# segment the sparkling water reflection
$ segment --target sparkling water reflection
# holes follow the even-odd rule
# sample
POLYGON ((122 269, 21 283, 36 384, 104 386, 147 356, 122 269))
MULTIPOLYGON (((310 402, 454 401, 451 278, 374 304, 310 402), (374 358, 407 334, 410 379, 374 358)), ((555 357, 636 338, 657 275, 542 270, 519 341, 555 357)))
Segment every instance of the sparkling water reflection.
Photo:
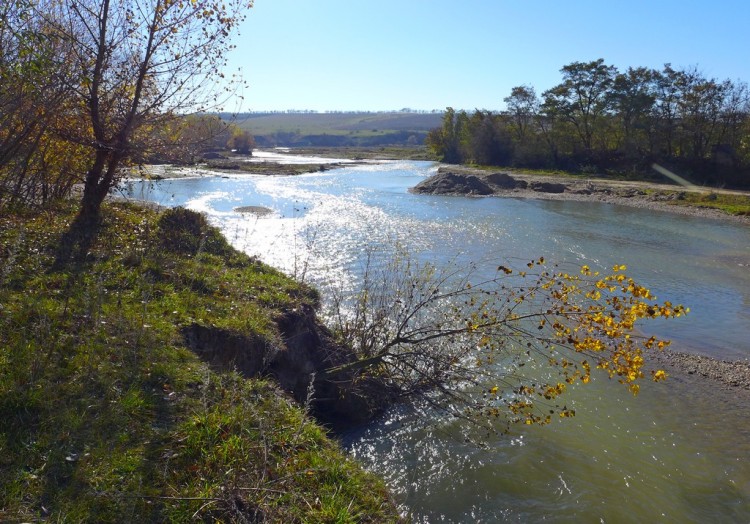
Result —
MULTIPOLYGON (((406 190, 436 169, 427 162, 388 162, 291 177, 241 175, 127 183, 126 192, 167 205, 181 205, 206 212, 236 246, 284 270, 324 287, 332 279, 354 286, 365 250, 373 245, 385 250, 399 242, 414 254, 439 264, 452 260, 481 260, 495 256, 523 260, 538 258, 606 268, 616 263, 629 265, 629 274, 652 289, 660 299, 690 305, 692 313, 682 320, 648 323, 647 330, 674 340, 675 348, 726 358, 749 358, 750 348, 750 230, 737 224, 594 203, 410 195, 406 190), (269 207, 274 214, 262 218, 233 211, 247 205, 269 207)), ((747 403, 690 375, 645 388, 637 399, 604 378, 574 392, 569 401, 577 408, 576 418, 544 428, 515 428, 513 435, 479 436, 455 420, 438 419, 414 407, 394 409, 379 422, 348 435, 345 442, 355 457, 384 476, 410 509, 416 522, 575 521, 633 522, 750 521, 750 414, 747 403), (466 442, 485 439, 484 449, 466 442)))

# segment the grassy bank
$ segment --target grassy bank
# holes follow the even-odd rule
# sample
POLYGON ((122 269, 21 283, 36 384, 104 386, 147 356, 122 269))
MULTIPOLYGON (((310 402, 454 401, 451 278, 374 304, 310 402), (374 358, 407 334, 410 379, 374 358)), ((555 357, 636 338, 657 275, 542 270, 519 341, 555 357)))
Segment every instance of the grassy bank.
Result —
POLYGON ((277 319, 287 311, 317 304, 316 292, 232 249, 220 234, 190 213, 160 213, 125 204, 111 204, 105 208, 103 230, 84 263, 59 271, 51 270, 57 240, 73 216, 72 206, 45 212, 4 213, 0 225, 0 420, 0 521, 175 522, 201 520, 264 522, 377 522, 398 520, 381 481, 358 469, 306 414, 271 382, 212 370, 187 348, 182 329, 197 324, 238 332, 271 346, 279 343, 277 319))
POLYGON ((706 208, 720 210, 730 215, 745 216, 750 216, 750 196, 741 194, 717 192, 677 192, 678 197, 669 202, 673 205, 706 208))

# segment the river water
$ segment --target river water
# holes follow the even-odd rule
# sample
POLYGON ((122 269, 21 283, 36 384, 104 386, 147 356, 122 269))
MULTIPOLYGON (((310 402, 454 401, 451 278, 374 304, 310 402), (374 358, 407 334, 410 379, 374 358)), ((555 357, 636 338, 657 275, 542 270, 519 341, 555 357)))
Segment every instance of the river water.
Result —
MULTIPOLYGON (((485 259, 530 260, 543 256, 548 260, 606 269, 615 264, 627 264, 629 274, 660 298, 691 307, 688 317, 646 324, 644 331, 672 339, 674 348, 724 359, 750 359, 750 228, 734 223, 597 203, 412 195, 406 191, 437 168, 430 162, 393 161, 358 165, 293 177, 235 175, 127 182, 122 189, 131 196, 170 206, 180 205, 206 213, 235 246, 324 289, 332 280, 354 288, 365 250, 404 244, 415 256, 441 264, 485 259), (269 207, 274 213, 263 218, 233 211, 237 206, 269 207)), ((479 435, 455 420, 442 419, 413 405, 395 408, 374 424, 345 435, 344 442, 356 459, 385 478, 415 522, 579 521, 586 522, 750 522, 750 411, 747 400, 718 390, 696 376, 679 376, 658 384, 644 384, 637 398, 603 376, 573 391, 567 401, 578 415, 545 427, 515 427, 509 435, 479 435)), ((300 162, 275 153, 274 160, 300 162)))

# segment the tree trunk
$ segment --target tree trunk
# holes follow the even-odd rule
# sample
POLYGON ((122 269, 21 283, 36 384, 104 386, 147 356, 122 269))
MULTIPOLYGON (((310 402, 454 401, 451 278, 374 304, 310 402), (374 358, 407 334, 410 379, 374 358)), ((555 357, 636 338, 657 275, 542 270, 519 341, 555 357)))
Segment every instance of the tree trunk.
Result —
POLYGON ((76 222, 84 222, 94 224, 98 219, 101 205, 109 189, 108 187, 103 187, 104 170, 107 162, 108 151, 102 150, 97 150, 94 163, 87 173, 84 185, 84 190, 80 208, 76 222))
POLYGON ((54 269, 61 269, 71 262, 80 262, 86 258, 95 238, 99 224, 101 206, 114 182, 114 174, 120 162, 120 156, 105 149, 100 149, 96 151, 95 161, 86 176, 83 195, 79 212, 67 231, 62 235, 58 249, 54 269))

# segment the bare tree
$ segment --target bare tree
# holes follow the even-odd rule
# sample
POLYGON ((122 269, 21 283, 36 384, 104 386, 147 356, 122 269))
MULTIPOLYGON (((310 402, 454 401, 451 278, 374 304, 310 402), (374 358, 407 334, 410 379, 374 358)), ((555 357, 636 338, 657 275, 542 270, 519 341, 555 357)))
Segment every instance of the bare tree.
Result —
POLYGON ((120 169, 144 143, 152 129, 181 112, 198 112, 211 108, 218 109, 225 84, 222 69, 226 64, 226 52, 230 47, 229 38, 252 5, 252 0, 42 0, 38 5, 37 16, 44 17, 71 46, 73 63, 76 70, 73 103, 84 110, 81 125, 69 128, 67 138, 72 142, 84 145, 91 151, 90 163, 86 173, 80 211, 75 225, 81 231, 90 231, 97 222, 102 201, 118 180, 120 169))
MULTIPOLYGON (((401 254, 385 262, 370 255, 364 265, 361 290, 355 294, 335 293, 329 318, 341 342, 356 352, 359 359, 328 371, 330 377, 345 372, 377 377, 399 396, 410 397, 417 395, 459 416, 491 416, 510 415, 510 420, 545 424, 555 412, 563 418, 575 414, 563 404, 554 404, 569 384, 587 383, 595 366, 637 393, 639 379, 644 377, 644 350, 669 344, 652 337, 640 337, 634 329, 638 319, 681 316, 687 309, 667 303, 658 304, 650 293, 624 274, 625 266, 615 266, 610 275, 600 275, 584 265, 574 275, 546 265, 543 259, 529 261, 523 271, 489 262, 482 264, 450 264, 443 268, 417 263, 401 254), (544 375, 525 373, 535 361, 546 368, 544 375)), ((656 370, 652 377, 659 381, 665 373, 656 370)))
POLYGON ((0 6, 0 206, 17 202, 41 203, 66 191, 72 183, 69 173, 77 168, 81 151, 75 147, 63 147, 54 129, 71 123, 66 119, 72 73, 70 47, 52 29, 46 21, 33 15, 32 0, 11 0, 0 6))

